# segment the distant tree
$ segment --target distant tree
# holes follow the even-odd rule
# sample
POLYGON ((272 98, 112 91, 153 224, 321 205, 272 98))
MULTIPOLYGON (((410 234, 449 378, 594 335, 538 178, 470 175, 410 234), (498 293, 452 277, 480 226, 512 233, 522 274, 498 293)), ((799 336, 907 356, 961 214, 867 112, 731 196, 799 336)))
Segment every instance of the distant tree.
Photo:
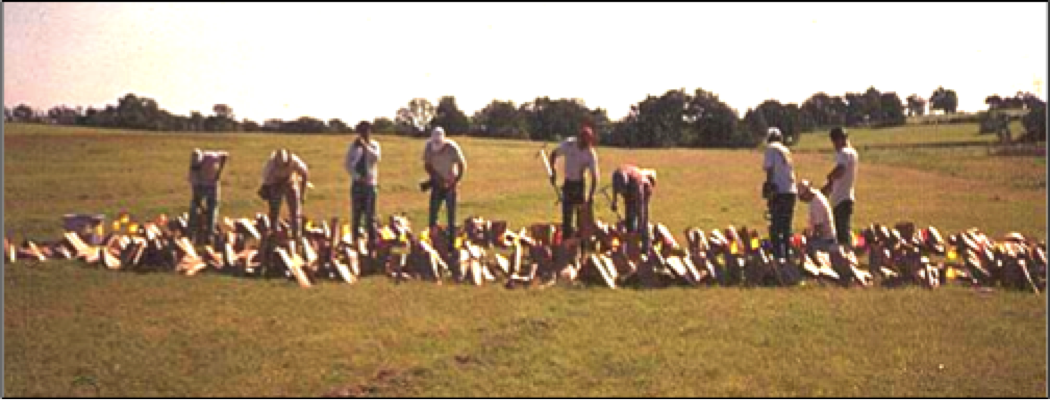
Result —
POLYGON ((376 117, 373 122, 372 130, 376 133, 394 133, 396 129, 395 123, 390 119, 386 117, 376 117))
POLYGON ((196 131, 200 131, 204 130, 204 118, 202 114, 198 111, 191 111, 191 114, 189 118, 191 130, 196 131))
POLYGON ((280 119, 275 118, 271 118, 264 121, 262 128, 263 131, 268 132, 283 132, 283 127, 285 123, 280 119))
POLYGON ((866 122, 866 112, 867 108, 866 101, 866 97, 861 94, 849 92, 847 92, 844 97, 846 107, 845 112, 846 110, 844 121, 845 125, 850 126, 857 126, 866 122))
POLYGON ((241 126, 245 132, 257 132, 262 130, 260 125, 254 121, 247 119, 243 119, 241 126))
POLYGON ((1047 139, 1047 117, 1046 102, 1043 101, 1036 97, 1032 96, 1028 101, 1029 112, 1023 117, 1022 122, 1025 129, 1025 133, 1021 139, 1027 141, 1041 141, 1045 142, 1047 139))
POLYGON ((785 106, 775 100, 767 100, 756 107, 754 111, 761 114, 765 122, 771 127, 777 127, 782 133, 784 137, 784 144, 790 146, 798 143, 801 131, 801 112, 799 108, 792 104, 785 106))
MULTIPOLYGON (((519 112, 524 119, 531 139, 549 141, 575 135, 580 129, 583 122, 589 120, 602 119, 601 112, 596 110, 591 110, 587 107, 582 99, 575 98, 571 99, 559 99, 553 100, 547 97, 538 97, 532 102, 523 103, 519 108, 519 112)), ((602 130, 606 127, 594 127, 602 130)))
POLYGON ((511 138, 523 139, 528 138, 527 125, 526 121, 512 101, 506 101, 494 100, 482 109, 476 112, 473 118, 475 126, 474 131, 481 135, 490 137, 511 138))
POLYGON ((738 119, 736 111, 720 100, 716 94, 697 88, 689 99, 685 113, 691 139, 679 145, 698 147, 731 146, 754 146, 749 135, 742 137, 736 136, 741 133, 737 129, 738 119))
POLYGON ((417 98, 410 101, 408 105, 398 110, 396 115, 395 122, 399 129, 409 133, 423 135, 428 129, 436 111, 435 107, 426 98, 417 98))
POLYGON ((831 119, 834 112, 832 108, 832 98, 822 91, 811 96, 802 103, 801 112, 808 116, 814 126, 825 127, 833 125, 831 119))
POLYGON ((880 95, 880 103, 881 119, 878 123, 878 126, 897 126, 906 124, 905 107, 898 95, 894 92, 885 92, 880 95))
POLYGON ((13 110, 12 114, 15 120, 19 122, 34 122, 34 110, 28 105, 24 104, 20 104, 13 110))
POLYGON ((7 122, 11 122, 13 118, 13 113, 11 109, 5 106, 4 109, 4 121, 7 122))
POLYGON ((956 111, 958 103, 958 98, 954 90, 946 90, 942 87, 938 87, 930 97, 930 110, 942 110, 947 114, 954 114, 956 111))
POLYGON ((213 110, 216 116, 220 118, 228 119, 233 120, 234 116, 233 111, 231 107, 225 104, 217 104, 213 106, 213 110))
POLYGON ((683 89, 668 91, 659 97, 649 96, 637 105, 638 110, 636 123, 638 126, 632 131, 639 136, 631 140, 637 147, 670 147, 696 141, 695 138, 688 129, 688 124, 695 121, 695 115, 686 115, 686 111, 689 107, 690 95, 683 89))
POLYGON ((766 138, 769 126, 769 125, 765 119, 763 113, 748 109, 743 119, 744 133, 749 136, 751 142, 756 144, 761 143, 766 138))
POLYGON ((350 127, 345 124, 344 122, 337 118, 333 118, 328 121, 327 127, 330 132, 337 133, 346 133, 351 131, 350 127))
POLYGON ((60 106, 55 106, 48 110, 47 115, 50 122, 53 123, 63 125, 74 125, 80 116, 78 110, 64 105, 58 105, 60 106))
POLYGON ((466 114, 458 107, 453 96, 444 96, 439 101, 431 125, 443 127, 448 134, 466 134, 470 128, 470 121, 466 114))
POLYGON ((923 116, 925 113, 926 104, 926 100, 916 94, 913 94, 907 97, 907 104, 908 116, 923 116))

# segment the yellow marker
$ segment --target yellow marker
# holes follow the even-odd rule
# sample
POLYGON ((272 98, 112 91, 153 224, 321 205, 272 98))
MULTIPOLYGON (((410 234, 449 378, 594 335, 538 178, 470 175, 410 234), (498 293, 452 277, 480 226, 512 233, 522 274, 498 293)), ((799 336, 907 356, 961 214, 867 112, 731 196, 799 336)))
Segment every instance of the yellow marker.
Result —
POLYGON ((394 234, 393 233, 388 227, 384 227, 381 231, 381 237, 385 240, 389 241, 390 240, 394 240, 395 238, 394 234))
POLYGON ((126 213, 122 213, 120 216, 120 221, 122 224, 126 224, 129 222, 130 218, 128 214, 126 213))
POLYGON ((103 236, 104 234, 104 232, 102 224, 98 224, 100 225, 96 225, 95 232, 95 234, 99 236, 103 236))
POLYGON ((349 224, 346 224, 342 225, 342 234, 343 236, 347 236, 351 234, 351 230, 349 224))
POLYGON ((735 240, 730 243, 730 253, 736 255, 738 250, 736 241, 735 240))
POLYGON ((947 253, 947 257, 948 259, 953 261, 957 258, 957 254, 955 249, 954 248, 950 248, 947 253))
POLYGON ((121 224, 119 220, 115 220, 112 224, 112 229, 114 232, 120 230, 121 224))
POLYGON ((751 241, 751 249, 754 250, 758 250, 758 249, 760 245, 758 238, 752 238, 751 241))
POLYGON ((428 229, 420 232, 420 241, 427 242, 429 242, 429 229, 428 229))
POLYGON ((311 230, 313 227, 312 221, 308 220, 305 222, 305 226, 306 230, 311 230))
POLYGON ((611 242, 612 247, 614 248, 618 248, 620 244, 619 240, 617 238, 613 238, 611 242))
POLYGON ((463 238, 461 237, 457 237, 455 241, 454 247, 457 248, 461 248, 463 243, 463 238))
POLYGON ((130 223, 128 227, 128 232, 129 234, 133 234, 137 232, 138 230, 138 224, 136 223, 130 223))
POLYGON ((949 279, 955 279, 956 274, 955 273, 955 269, 953 268, 947 268, 946 274, 946 278, 949 279))

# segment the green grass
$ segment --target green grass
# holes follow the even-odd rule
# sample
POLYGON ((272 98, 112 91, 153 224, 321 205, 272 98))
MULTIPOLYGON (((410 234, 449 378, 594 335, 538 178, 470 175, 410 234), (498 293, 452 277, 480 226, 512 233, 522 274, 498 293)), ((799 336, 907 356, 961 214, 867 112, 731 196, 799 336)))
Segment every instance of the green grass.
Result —
MULTIPOLYGON (((1046 296, 1001 291, 981 293, 962 288, 842 290, 828 287, 746 290, 733 288, 638 290, 557 287, 542 291, 413 283, 398 285, 384 278, 367 278, 353 287, 327 282, 305 291, 286 281, 246 280, 211 274, 190 278, 166 274, 110 273, 71 262, 4 264, 5 396, 67 396, 76 377, 94 378, 105 397, 318 396, 341 386, 368 396, 470 396, 931 397, 1046 397, 1046 296)), ((10 124, 5 126, 4 231, 16 238, 57 239, 62 213, 101 212, 111 216, 123 209, 143 217, 184 212, 190 196, 184 174, 191 147, 224 148, 233 154, 224 179, 221 215, 248 216, 265 209, 254 194, 265 157, 277 146, 288 146, 309 162, 317 186, 305 204, 308 216, 348 218, 348 181, 340 163, 350 137, 237 134, 215 135, 133 132, 10 124)), ((968 148, 862 151, 854 226, 910 220, 951 233, 976 225, 995 237, 1014 230, 1046 239, 1045 159, 991 156, 968 148)), ((628 150, 600 148, 603 182, 618 163, 633 162, 659 169, 661 178, 651 215, 680 233, 685 227, 718 228, 731 224, 764 228, 759 190, 763 177, 759 150, 628 150)), ((539 143, 460 138, 469 163, 459 214, 510 220, 511 226, 561 219, 535 153, 539 143)), ((423 140, 379 136, 383 146, 379 213, 406 212, 416 225, 425 223, 427 199, 414 185, 424 174, 419 162, 423 140)), ((802 152, 795 157, 800 175, 819 181, 832 168, 832 154, 802 152)), ((851 133, 855 143, 926 135, 925 126, 851 133)), ((977 131, 974 124, 954 126, 928 141, 950 141, 977 131)), ((830 147, 824 135, 806 135, 801 146, 830 147)), ((804 227, 805 208, 796 209, 795 228, 804 227)), ((599 217, 613 219, 602 199, 599 217)))

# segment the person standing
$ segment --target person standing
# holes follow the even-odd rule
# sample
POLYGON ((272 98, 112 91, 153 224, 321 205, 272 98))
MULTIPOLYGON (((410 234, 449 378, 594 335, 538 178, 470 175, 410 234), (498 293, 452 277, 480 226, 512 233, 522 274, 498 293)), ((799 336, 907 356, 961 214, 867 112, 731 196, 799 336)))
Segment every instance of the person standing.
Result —
POLYGON ((855 200, 855 180, 858 167, 858 155, 856 151, 851 145, 848 139, 848 135, 840 126, 831 130, 829 134, 830 139, 836 151, 836 164, 832 171, 827 175, 827 182, 820 191, 829 196, 829 201, 833 208, 835 227, 837 234, 838 243, 852 249, 851 225, 850 221, 853 213, 855 200))
POLYGON ((289 210, 293 238, 301 238, 302 208, 309 180, 309 171, 307 165, 299 157, 288 150, 282 148, 272 153, 264 167, 262 175, 263 182, 258 194, 269 202, 269 217, 273 228, 277 228, 282 198, 287 201, 289 210))
POLYGON ((612 173, 612 186, 613 190, 611 208, 613 212, 617 212, 618 195, 624 197, 625 211, 625 224, 628 231, 635 234, 640 233, 642 238, 641 254, 647 254, 651 245, 651 239, 649 227, 649 206, 656 184, 656 171, 649 169, 642 169, 630 164, 624 164, 612 173))
POLYGON ((770 227, 770 233, 774 256, 780 259, 787 258, 789 240, 791 233, 793 214, 797 196, 796 179, 790 150, 783 143, 783 137, 779 129, 771 126, 768 131, 767 146, 764 156, 763 167, 766 173, 766 180, 763 186, 763 195, 767 198, 771 222, 770 227))
POLYGON ((446 207, 448 226, 448 246, 450 258, 450 264, 457 265, 458 255, 454 250, 456 237, 455 220, 459 184, 466 171, 466 161, 460 146, 454 141, 446 138, 445 132, 442 127, 434 127, 430 139, 426 144, 423 155, 424 167, 430 179, 430 197, 428 226, 433 229, 437 227, 438 214, 443 201, 446 207))
POLYGON ((189 216, 190 239, 198 244, 204 243, 211 244, 216 227, 220 189, 219 181, 229 155, 224 151, 203 151, 196 147, 192 152, 188 178, 191 185, 192 195, 189 216), (200 213, 204 213, 206 232, 203 237, 198 236, 200 229, 198 225, 202 220, 200 213))
POLYGON ((352 142, 348 148, 344 162, 344 168, 351 177, 351 218, 352 238, 356 241, 360 234, 361 220, 364 216, 365 229, 367 230, 369 243, 375 244, 377 234, 375 224, 375 211, 377 195, 378 175, 377 163, 381 160, 381 149, 379 143, 371 138, 371 123, 367 121, 362 121, 354 128, 359 136, 352 142))
POLYGON ((574 226, 573 220, 576 219, 576 225, 582 225, 580 207, 592 207, 594 194, 598 183, 598 157, 594 147, 596 140, 593 130, 590 126, 584 124, 577 137, 569 138, 563 141, 549 156, 549 163, 552 168, 552 173, 550 177, 552 184, 557 184, 557 171, 554 167, 558 156, 564 155, 565 159, 564 166, 565 177, 562 188, 562 199, 563 231, 562 238, 568 238, 574 235, 578 226, 574 226), (591 183, 589 191, 585 197, 586 182, 583 175, 585 169, 589 172, 591 183))

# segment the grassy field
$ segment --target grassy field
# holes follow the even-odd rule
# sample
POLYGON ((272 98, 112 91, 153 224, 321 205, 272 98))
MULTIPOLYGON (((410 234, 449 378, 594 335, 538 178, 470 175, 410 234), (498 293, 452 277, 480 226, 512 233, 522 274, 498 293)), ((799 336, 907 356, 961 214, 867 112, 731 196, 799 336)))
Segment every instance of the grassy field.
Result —
MULTIPOLYGON (((435 286, 419 283, 396 285, 384 278, 368 278, 351 287, 328 283, 304 291, 285 281, 246 280, 214 275, 185 278, 173 275, 114 273, 84 268, 75 262, 19 263, 4 266, 5 396, 66 396, 84 387, 71 384, 80 377, 92 378, 104 396, 319 396, 334 390, 364 396, 613 396, 1046 397, 1046 296, 998 291, 987 293, 953 287, 931 292, 915 289, 844 290, 811 286, 789 289, 669 289, 650 291, 558 287, 542 291, 509 291, 499 287, 435 286)), ((61 214, 74 212, 115 214, 123 209, 141 217, 184 212, 190 199, 184 173, 191 148, 222 148, 233 152, 224 180, 221 215, 248 216, 265 209, 254 193, 265 157, 276 147, 287 146, 309 162, 317 188, 310 193, 305 211, 311 218, 349 217, 348 179, 340 164, 350 137, 237 134, 151 133, 8 124, 4 133, 4 230, 11 238, 55 239, 61 231, 61 214)), ((909 220, 950 233, 975 226, 996 237, 1014 230, 1046 240, 1046 158, 988 156, 981 147, 861 151, 854 226, 909 220)), ((728 225, 764 227, 759 150, 628 150, 599 149, 604 183, 615 166, 628 161, 659 169, 661 179, 651 216, 678 232, 691 225, 709 229, 728 225)), ((469 163, 458 214, 508 220, 512 226, 561 219, 536 153, 539 143, 460 138, 469 163)), ((424 223, 428 198, 416 190, 423 140, 380 136, 384 153, 378 209, 381 215, 405 211, 417 225, 424 223)), ((915 126, 871 131, 851 130, 854 144, 968 141, 978 137, 976 124, 933 127, 915 126)), ((814 151, 831 146, 824 135, 804 135, 795 161, 801 176, 820 182, 832 166, 833 155, 814 151)), ((804 207, 796 209, 795 228, 804 227, 804 207)), ((599 217, 613 219, 603 199, 599 200, 599 217)))

